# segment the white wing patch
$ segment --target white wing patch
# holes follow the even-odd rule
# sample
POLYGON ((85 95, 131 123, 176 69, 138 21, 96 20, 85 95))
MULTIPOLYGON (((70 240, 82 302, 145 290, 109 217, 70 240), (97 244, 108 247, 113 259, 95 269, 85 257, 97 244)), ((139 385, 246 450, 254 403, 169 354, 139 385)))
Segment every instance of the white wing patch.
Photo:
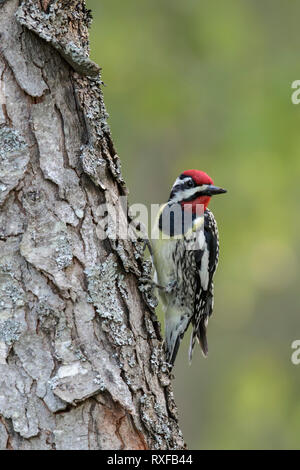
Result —
POLYGON ((201 261, 200 277, 202 289, 206 290, 208 289, 209 275, 209 250, 208 252, 206 241, 203 248, 203 255, 201 261))
POLYGON ((203 228, 202 230, 201 228, 198 232, 198 238, 197 240, 199 249, 202 250, 204 249, 205 241, 205 237, 203 228))

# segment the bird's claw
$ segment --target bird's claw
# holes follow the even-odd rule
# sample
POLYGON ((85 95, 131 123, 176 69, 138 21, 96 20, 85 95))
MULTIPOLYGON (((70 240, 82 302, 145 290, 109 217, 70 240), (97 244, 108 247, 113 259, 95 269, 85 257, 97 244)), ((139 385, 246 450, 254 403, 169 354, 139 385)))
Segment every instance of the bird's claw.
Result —
POLYGON ((177 284, 177 281, 175 280, 171 281, 170 281, 165 288, 165 292, 168 293, 169 293, 173 292, 177 284))

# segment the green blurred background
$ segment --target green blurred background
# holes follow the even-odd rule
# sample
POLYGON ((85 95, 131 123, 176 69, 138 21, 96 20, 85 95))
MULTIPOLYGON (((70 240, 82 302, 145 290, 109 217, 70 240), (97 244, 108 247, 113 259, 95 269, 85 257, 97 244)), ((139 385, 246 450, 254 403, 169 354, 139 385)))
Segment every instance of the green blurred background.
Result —
POLYGON ((162 203, 167 200, 172 183, 184 169, 195 168, 204 170, 212 176, 215 183, 228 189, 228 194, 212 201, 211 206, 218 220, 221 245, 220 264, 215 280, 215 311, 209 325, 209 356, 207 360, 202 357, 199 348, 195 351, 192 366, 187 365, 188 334, 177 357, 174 386, 181 427, 190 449, 300 448, 300 368, 291 363, 291 341, 300 338, 299 305, 299 249, 300 107, 291 103, 291 83, 300 77, 300 33, 299 28, 300 2, 279 0, 213 0, 209 2, 196 0, 87 0, 87 6, 92 9, 94 19, 91 31, 91 56, 103 69, 105 103, 110 114, 109 122, 130 192, 130 202, 162 203))

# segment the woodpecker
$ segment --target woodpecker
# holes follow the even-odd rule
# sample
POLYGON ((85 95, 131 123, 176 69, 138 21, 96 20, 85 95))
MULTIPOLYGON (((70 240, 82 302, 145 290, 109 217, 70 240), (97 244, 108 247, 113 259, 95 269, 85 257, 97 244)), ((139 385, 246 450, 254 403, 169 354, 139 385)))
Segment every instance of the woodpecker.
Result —
POLYGON ((180 343, 188 327, 192 323, 192 331, 189 350, 189 358, 191 362, 195 341, 197 338, 205 358, 208 353, 206 330, 209 318, 213 313, 214 292, 213 277, 217 267, 219 255, 219 240, 217 224, 213 214, 207 207, 213 195, 227 193, 225 189, 215 186, 212 179, 205 172, 197 170, 186 170, 176 180, 172 188, 168 202, 160 207, 152 236, 153 259, 155 270, 154 283, 157 287, 165 315, 165 345, 167 362, 173 367, 180 343))

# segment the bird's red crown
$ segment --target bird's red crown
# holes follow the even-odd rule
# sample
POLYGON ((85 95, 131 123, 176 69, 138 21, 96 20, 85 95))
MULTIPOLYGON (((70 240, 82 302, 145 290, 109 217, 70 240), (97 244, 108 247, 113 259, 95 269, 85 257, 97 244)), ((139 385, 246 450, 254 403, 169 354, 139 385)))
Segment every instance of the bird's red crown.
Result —
POLYGON ((202 171, 198 170, 190 169, 192 170, 187 170, 183 172, 184 175, 192 177, 195 182, 197 185, 201 185, 205 184, 206 185, 213 184, 213 180, 212 179, 209 175, 202 171))

